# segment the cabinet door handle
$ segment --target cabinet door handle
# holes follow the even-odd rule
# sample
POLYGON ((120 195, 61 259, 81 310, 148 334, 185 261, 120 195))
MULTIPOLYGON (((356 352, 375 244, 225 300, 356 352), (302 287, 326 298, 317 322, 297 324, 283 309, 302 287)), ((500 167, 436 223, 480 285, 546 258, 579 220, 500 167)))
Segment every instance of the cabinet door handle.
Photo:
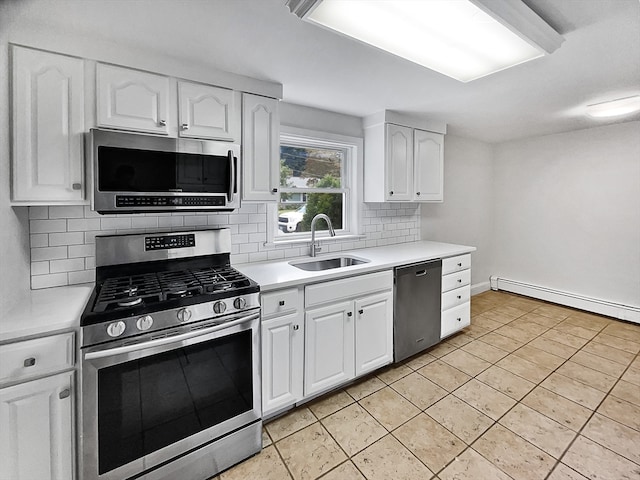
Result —
POLYGON ((24 360, 23 365, 25 368, 35 366, 36 362, 36 359, 33 357, 31 357, 24 360))
POLYGON ((278 189, 277 188, 273 188, 272 191, 272 193, 277 193, 278 191, 278 189))
POLYGON ((347 312, 347 316, 350 317, 352 316, 352 312, 347 312))
POLYGON ((365 310, 361 309, 357 312, 361 315, 365 312, 363 311, 365 310))
POLYGON ((72 189, 75 190, 81 190, 82 186, 81 183, 73 183, 72 185, 72 189))
POLYGON ((299 324, 298 326, 297 324, 293 326, 293 330, 295 331, 299 330, 299 324))
POLYGON ((280 300, 279 302, 279 306, 283 306, 285 305, 285 301, 284 300, 280 300))
POLYGON ((461 317, 458 317, 457 320, 458 321, 460 322, 461 321, 461 317))
POLYGON ((389 194, 389 195, 393 195, 394 193, 394 191, 390 191, 389 194))
POLYGON ((421 192, 417 192, 416 195, 419 196, 421 195, 421 192))
POLYGON ((64 399, 69 397, 70 395, 70 389, 68 388, 66 388, 59 393, 59 399, 64 399))
POLYGON ((158 122, 160 126, 164 126, 163 127, 167 125, 167 121, 163 119, 160 119, 162 120, 158 120, 160 121, 158 122))
POLYGON ((190 127, 191 126, 187 123, 183 123, 181 126, 182 130, 186 130, 185 131, 189 129, 190 127))

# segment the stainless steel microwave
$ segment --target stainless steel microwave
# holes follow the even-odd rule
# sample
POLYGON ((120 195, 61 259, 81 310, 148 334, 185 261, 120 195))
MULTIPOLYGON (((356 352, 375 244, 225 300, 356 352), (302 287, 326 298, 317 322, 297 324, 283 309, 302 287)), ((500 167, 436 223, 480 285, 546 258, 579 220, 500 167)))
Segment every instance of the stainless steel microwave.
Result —
POLYGON ((240 206, 238 186, 239 182, 240 146, 226 142, 162 137, 140 134, 96 129, 92 129, 88 135, 93 181, 91 204, 93 209, 100 213, 140 213, 186 211, 232 211, 240 206))

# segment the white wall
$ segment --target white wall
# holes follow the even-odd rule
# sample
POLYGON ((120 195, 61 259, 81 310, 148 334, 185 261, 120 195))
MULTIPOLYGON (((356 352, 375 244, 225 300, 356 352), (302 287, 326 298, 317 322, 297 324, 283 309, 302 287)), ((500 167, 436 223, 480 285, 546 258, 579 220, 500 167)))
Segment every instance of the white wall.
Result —
POLYGON ((492 175, 493 149, 489 144, 452 135, 445 135, 444 186, 444 202, 440 204, 422 204, 421 239, 471 245, 477 247, 477 251, 472 254, 472 283, 475 287, 474 292, 488 288, 489 277, 492 273, 492 258, 491 237, 493 222, 492 175))
POLYGON ((640 121, 503 143, 495 147, 493 191, 494 195, 493 266, 492 273, 501 277, 626 305, 640 307, 640 121))
POLYGON ((9 71, 7 67, 9 63, 8 54, 8 34, 4 24, 12 21, 13 15, 7 7, 0 1, 0 312, 6 312, 20 300, 29 289, 29 241, 27 223, 28 209, 23 207, 13 209, 10 205, 10 136, 9 121, 10 117, 9 102, 9 71))

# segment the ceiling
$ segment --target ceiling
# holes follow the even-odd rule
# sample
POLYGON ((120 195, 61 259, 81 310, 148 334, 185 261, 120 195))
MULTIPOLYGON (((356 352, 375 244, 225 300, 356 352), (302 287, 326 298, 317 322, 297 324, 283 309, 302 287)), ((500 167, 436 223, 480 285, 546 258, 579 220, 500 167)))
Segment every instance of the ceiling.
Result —
POLYGON ((640 0, 524 0, 530 7, 565 37, 565 42, 553 54, 465 84, 397 57, 302 21, 288 11, 281 0, 5 0, 4 21, 45 25, 49 28, 145 50, 159 51, 182 60, 209 65, 218 69, 283 84, 284 101, 357 116, 364 116, 385 109, 422 115, 448 124, 450 133, 494 143, 527 137, 575 130, 610 123, 640 119, 640 114, 609 120, 596 120, 583 116, 584 105, 640 94, 640 0))

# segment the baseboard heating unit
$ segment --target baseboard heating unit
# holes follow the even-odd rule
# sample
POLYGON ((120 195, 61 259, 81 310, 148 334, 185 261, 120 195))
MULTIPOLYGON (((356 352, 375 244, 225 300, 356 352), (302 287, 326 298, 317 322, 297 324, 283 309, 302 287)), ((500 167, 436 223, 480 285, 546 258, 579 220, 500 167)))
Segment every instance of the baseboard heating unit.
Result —
POLYGON ((578 309, 636 323, 640 323, 640 307, 621 304, 604 300, 540 286, 524 282, 494 276, 490 276, 491 289, 505 291, 523 295, 538 299, 543 300, 578 309))

